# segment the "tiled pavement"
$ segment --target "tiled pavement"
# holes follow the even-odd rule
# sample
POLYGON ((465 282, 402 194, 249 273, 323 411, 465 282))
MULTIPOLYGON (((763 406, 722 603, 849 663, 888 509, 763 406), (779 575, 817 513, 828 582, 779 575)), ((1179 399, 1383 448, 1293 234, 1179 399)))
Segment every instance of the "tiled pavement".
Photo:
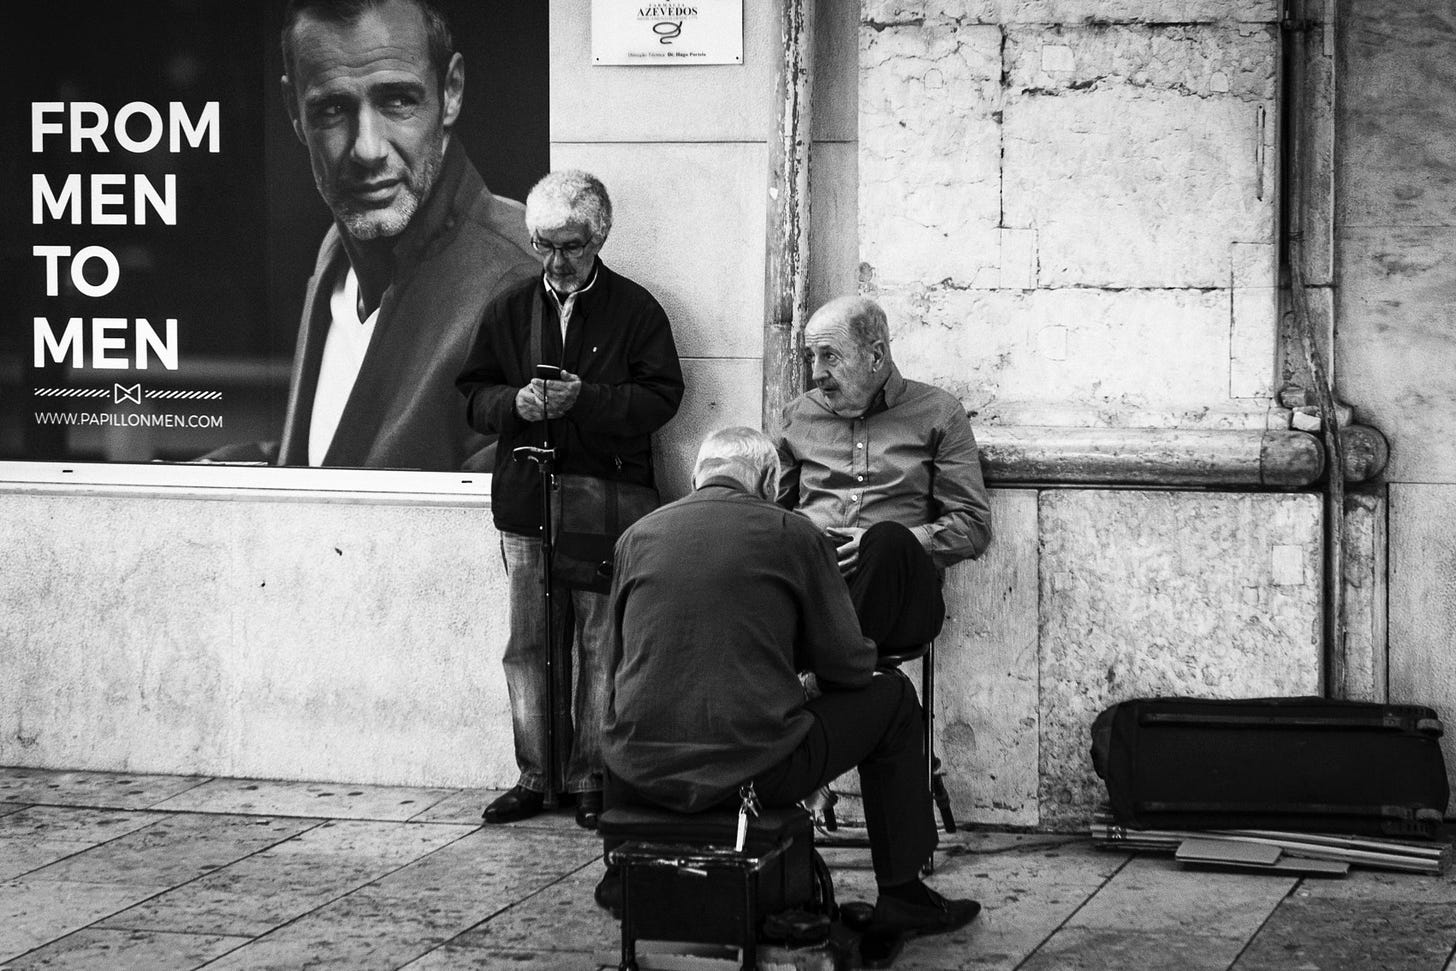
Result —
MULTIPOLYGON (((563 813, 508 827, 481 828, 477 817, 490 792, 0 769, 0 969, 170 970, 175 969, 407 969, 411 971, 593 969, 616 949, 617 925, 590 902, 599 871, 600 844, 563 813)), ((976 832, 944 837, 932 883, 949 896, 976 896, 987 909, 965 932, 910 942, 895 966, 902 969, 1169 969, 1173 971, 1456 971, 1456 873, 1440 878, 1357 870, 1340 880, 1181 870, 1168 856, 1100 851, 1083 838, 976 832)), ((839 900, 872 899, 872 879, 864 850, 828 850, 839 900)))

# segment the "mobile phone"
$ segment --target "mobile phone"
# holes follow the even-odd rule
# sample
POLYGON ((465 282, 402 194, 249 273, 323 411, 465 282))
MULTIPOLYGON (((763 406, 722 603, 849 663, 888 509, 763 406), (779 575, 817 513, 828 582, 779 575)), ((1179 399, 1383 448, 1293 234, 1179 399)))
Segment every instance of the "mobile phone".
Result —
POLYGON ((543 364, 537 364, 535 370, 537 378, 547 380, 561 380, 562 369, 558 366, 543 364))

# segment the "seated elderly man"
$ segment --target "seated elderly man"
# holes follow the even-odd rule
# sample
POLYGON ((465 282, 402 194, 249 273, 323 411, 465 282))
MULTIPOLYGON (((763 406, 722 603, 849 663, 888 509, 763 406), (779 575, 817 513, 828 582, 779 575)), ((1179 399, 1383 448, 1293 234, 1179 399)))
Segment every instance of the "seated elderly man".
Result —
POLYGON ((858 296, 832 299, 811 316, 804 333, 815 387, 786 406, 778 448, 783 471, 779 503, 804 515, 836 543, 839 571, 845 576, 862 631, 884 652, 903 650, 935 638, 945 618, 939 572, 957 561, 981 555, 991 539, 990 512, 975 441, 965 410, 957 399, 941 389, 903 377, 892 361, 886 315, 875 302, 858 296))
MULTIPOLYGON (((713 433, 702 445, 694 473, 695 492, 646 516, 624 534, 617 545, 612 610, 615 670, 603 737, 608 806, 645 802, 688 814, 738 800, 739 787, 751 782, 764 806, 790 806, 852 767, 859 767, 872 863, 880 891, 871 928, 890 933, 924 934, 951 930, 973 919, 981 907, 973 900, 946 900, 919 880, 919 870, 937 844, 923 750, 920 709, 910 682, 899 674, 875 674, 876 652, 860 631, 830 543, 809 521, 776 505, 779 468, 772 442, 756 429, 734 428, 713 433), (809 701, 796 674, 814 671, 823 693, 809 701)), ((598 902, 609 902, 615 877, 610 872, 597 891, 598 902)))

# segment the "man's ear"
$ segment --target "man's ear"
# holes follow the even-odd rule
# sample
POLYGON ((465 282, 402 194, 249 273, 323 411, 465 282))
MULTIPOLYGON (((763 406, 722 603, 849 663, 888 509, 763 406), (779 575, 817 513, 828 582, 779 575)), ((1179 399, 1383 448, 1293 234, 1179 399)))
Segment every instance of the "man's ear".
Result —
POLYGON ((871 343, 869 349, 871 356, 873 370, 878 370, 885 362, 888 358, 888 349, 886 343, 882 340, 877 339, 871 343))
POLYGON ((296 136, 301 143, 307 144, 303 131, 296 95, 289 77, 285 73, 280 79, 283 101, 290 119, 291 125, 296 136))
POLYGON ((453 126, 463 106, 464 85, 465 81, 463 55, 456 51, 452 56, 445 75, 442 97, 442 125, 447 128, 453 126))
POLYGON ((766 466, 759 474, 757 486, 757 492, 760 497, 771 502, 777 500, 776 491, 777 493, 774 470, 766 466))

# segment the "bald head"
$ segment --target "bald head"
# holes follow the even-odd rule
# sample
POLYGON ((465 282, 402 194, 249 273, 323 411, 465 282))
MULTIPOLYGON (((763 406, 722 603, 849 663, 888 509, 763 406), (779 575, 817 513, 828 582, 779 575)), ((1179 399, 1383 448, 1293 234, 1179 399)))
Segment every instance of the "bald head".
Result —
POLYGON ((863 415, 883 387, 890 373, 891 361, 887 319, 881 307, 871 300, 856 295, 832 299, 813 314, 805 328, 805 351, 811 365, 811 377, 832 411, 846 417, 863 415))

